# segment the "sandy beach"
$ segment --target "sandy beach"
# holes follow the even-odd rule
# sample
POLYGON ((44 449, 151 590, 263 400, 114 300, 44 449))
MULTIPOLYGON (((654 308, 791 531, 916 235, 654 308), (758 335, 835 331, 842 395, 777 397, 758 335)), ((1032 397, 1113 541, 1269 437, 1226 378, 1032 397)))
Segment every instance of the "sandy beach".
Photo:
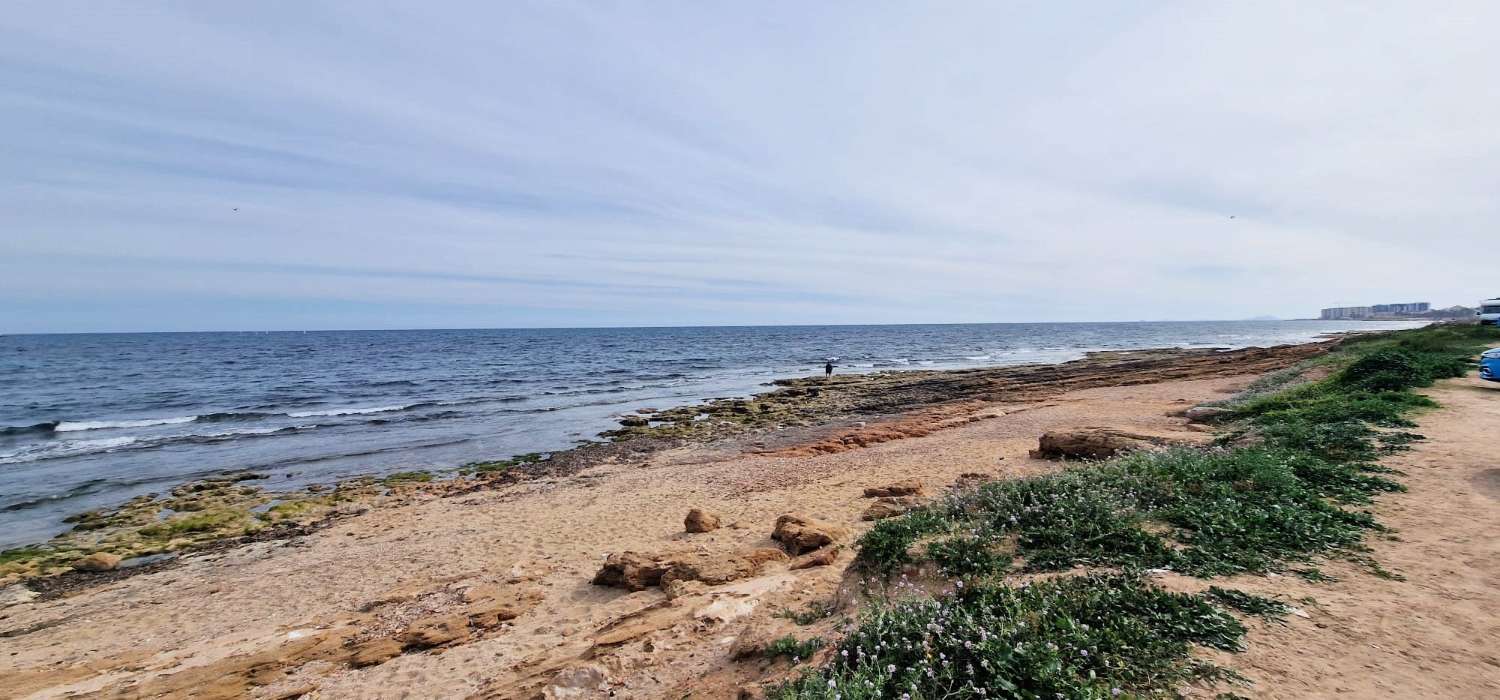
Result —
MULTIPOLYGON (((835 637, 857 600, 851 543, 871 523, 861 518, 877 499, 865 490, 900 483, 931 499, 958 485, 1052 473, 1060 463, 1030 456, 1043 432, 1101 426, 1163 441, 1204 444, 1214 436, 1182 416, 1183 410, 1239 392, 1260 375, 1322 352, 1320 345, 1278 350, 1116 357, 1037 370, 935 373, 897 393, 884 386, 857 396, 901 396, 877 407, 854 401, 791 421, 786 415, 812 383, 790 383, 750 412, 780 415, 779 421, 707 436, 673 434, 673 421, 647 425, 650 450, 616 450, 570 468, 461 488, 414 485, 371 500, 368 508, 300 535, 196 552, 137 575, 96 579, 40 597, 12 585, 0 617, 0 687, 6 697, 398 698, 527 697, 734 698, 794 672, 791 659, 769 659, 757 651, 784 635, 835 637), (691 564, 692 574, 634 591, 591 583, 609 556, 627 552, 691 564), (807 553, 770 538, 787 513, 827 527, 832 543, 807 553), (684 517, 694 508, 716 516, 720 528, 685 533, 684 517), (838 611, 800 625, 792 613, 827 607, 838 611)), ((1496 389, 1466 377, 1425 390, 1444 406, 1417 418, 1428 440, 1386 462, 1404 473, 1409 492, 1381 496, 1373 510, 1394 532, 1370 538, 1371 555, 1404 580, 1377 577, 1353 563, 1333 560, 1322 569, 1337 581, 1313 583, 1291 576, 1238 576, 1228 581, 1246 590, 1303 602, 1284 623, 1252 621, 1245 653, 1204 652, 1254 683, 1235 691, 1254 697, 1494 697, 1500 690, 1500 550, 1488 534, 1500 527, 1500 490, 1491 445, 1500 425, 1496 389)), ((1158 579, 1168 589, 1201 590, 1207 582, 1166 573, 1158 579)))

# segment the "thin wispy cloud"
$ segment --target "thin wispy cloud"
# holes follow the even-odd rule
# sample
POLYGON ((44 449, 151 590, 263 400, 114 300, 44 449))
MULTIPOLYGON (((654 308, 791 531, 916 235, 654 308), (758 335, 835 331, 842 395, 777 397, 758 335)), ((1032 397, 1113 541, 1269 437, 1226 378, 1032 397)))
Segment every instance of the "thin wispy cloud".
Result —
POLYGON ((1494 3, 1260 4, 718 3, 132 4, 24 2, 0 17, 0 331, 754 323, 1096 320, 1306 315, 1321 305, 1422 299, 1448 305, 1495 293, 1493 267, 1482 255, 1500 218, 1500 92, 1491 76, 1500 48, 1485 32, 1500 20, 1494 3))

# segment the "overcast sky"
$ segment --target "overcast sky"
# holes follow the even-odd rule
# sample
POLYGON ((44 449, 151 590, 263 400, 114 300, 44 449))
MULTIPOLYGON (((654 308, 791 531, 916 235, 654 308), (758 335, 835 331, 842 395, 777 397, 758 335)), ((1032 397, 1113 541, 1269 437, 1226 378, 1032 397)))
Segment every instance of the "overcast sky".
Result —
POLYGON ((1212 319, 1312 315, 1321 306, 1424 300, 1447 306, 1500 294, 1500 2, 871 3, 747 2, 11 2, 0 13, 0 331, 168 330, 1212 319))

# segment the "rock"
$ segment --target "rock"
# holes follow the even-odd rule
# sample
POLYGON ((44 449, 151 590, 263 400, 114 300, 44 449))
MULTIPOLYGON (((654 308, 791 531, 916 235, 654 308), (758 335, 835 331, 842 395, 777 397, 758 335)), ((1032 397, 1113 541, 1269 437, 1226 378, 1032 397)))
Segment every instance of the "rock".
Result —
POLYGON ((882 497, 868 507, 862 515, 862 520, 873 521, 898 516, 919 505, 920 501, 914 497, 907 496, 903 497, 882 497))
POLYGON ((795 514, 784 514, 778 518, 771 538, 781 543, 790 554, 797 555, 826 546, 845 536, 847 532, 840 527, 795 514))
POLYGON ((693 617, 697 620, 726 622, 745 617, 751 614, 758 605, 758 601, 752 598, 727 596, 718 598, 693 612, 693 617))
POLYGON ((264 696, 268 700, 291 700, 305 696, 310 694, 317 690, 317 686, 310 684, 302 684, 302 685, 291 687, 276 693, 264 696))
POLYGON ((920 495, 923 487, 921 482, 917 480, 903 480, 883 486, 866 488, 864 492, 864 497, 894 497, 920 495))
POLYGON ((0 589, 0 608, 16 605, 28 603, 37 598, 39 594, 31 590, 22 583, 12 583, 0 589))
POLYGON ((649 420, 643 417, 637 416, 627 416, 619 420, 619 424, 624 427, 645 427, 649 425, 649 420))
POLYGON ((760 564, 746 557, 737 555, 721 555, 699 554, 671 561, 661 579, 663 585, 679 581, 700 581, 708 585, 717 585, 753 576, 759 572, 760 564))
POLYGON ((840 547, 826 547, 799 557, 791 562, 789 569, 798 570, 831 565, 835 562, 840 551, 840 547))
POLYGON ((1106 459, 1128 452, 1168 445, 1171 441, 1160 437, 1136 434, 1109 428, 1088 427, 1068 430, 1049 431, 1040 437, 1038 449, 1031 451, 1031 456, 1035 458, 1070 459, 1106 459))
POLYGON ((368 640, 354 647, 354 651, 349 660, 349 664, 356 669, 380 664, 402 654, 403 646, 393 638, 378 638, 368 640))
POLYGON ((549 700, 564 700, 574 698, 584 698, 603 697, 609 679, 604 668, 596 664, 580 664, 580 665, 564 668, 553 677, 552 682, 543 692, 543 696, 549 700))
MULTIPOLYGON (((765 649, 786 633, 784 627, 759 618, 744 625, 729 648, 729 659, 740 661, 747 659, 763 657, 765 649)), ((759 685, 753 684, 746 687, 759 689, 759 685)))
POLYGON ((468 604, 465 610, 471 624, 480 629, 494 627, 502 623, 516 618, 528 611, 544 598, 542 593, 536 590, 519 590, 514 588, 484 585, 469 589, 464 596, 468 604))
POLYGON ((658 413, 659 409, 652 407, 644 407, 636 410, 636 413, 643 415, 648 415, 658 413))
POLYGON ((112 570, 119 566, 122 558, 117 555, 105 552, 95 552, 73 562, 72 566, 75 570, 89 572, 99 572, 112 570))
POLYGON ((720 525, 720 518, 716 515, 698 508, 693 508, 687 514, 684 521, 685 530, 689 533, 703 533, 718 529, 720 525))
POLYGON ((604 565, 591 581, 595 585, 617 587, 633 591, 639 591, 659 584, 667 568, 665 564, 655 559, 633 552, 628 551, 609 555, 604 565))
POLYGON ((664 579, 661 584, 662 590, 670 600, 703 593, 708 589, 707 585, 701 581, 684 579, 664 579))
POLYGON ((764 700, 765 696, 764 688, 757 684, 744 684, 739 687, 737 691, 737 700, 764 700))
POLYGON ((403 635, 402 640, 407 646, 415 648, 429 648, 467 639, 469 635, 468 619, 465 615, 453 614, 454 615, 434 616, 420 619, 412 623, 403 635))
POLYGON ((1186 410, 1183 414, 1190 423, 1207 423, 1216 421, 1222 417, 1233 413, 1233 410, 1218 407, 1206 406, 1197 406, 1186 410))
POLYGON ((789 559, 785 552, 779 549, 771 547, 762 547, 751 550, 743 555, 758 566, 768 563, 785 561, 789 559))

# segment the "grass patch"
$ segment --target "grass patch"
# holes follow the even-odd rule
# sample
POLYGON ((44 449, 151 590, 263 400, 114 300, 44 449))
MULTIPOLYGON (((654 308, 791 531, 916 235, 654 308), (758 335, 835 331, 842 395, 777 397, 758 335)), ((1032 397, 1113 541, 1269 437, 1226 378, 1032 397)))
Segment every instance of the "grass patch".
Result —
POLYGON ((1290 613, 1290 607, 1279 600, 1247 593, 1238 590, 1221 588, 1217 586, 1210 586, 1206 593, 1217 602, 1246 614, 1253 615, 1271 621, 1279 621, 1290 613))
POLYGON ((405 471, 403 472, 398 472, 387 475, 381 479, 380 484, 388 487, 406 484, 420 483, 424 483, 432 481, 434 477, 432 473, 427 471, 405 471))
POLYGON ((791 620, 800 626, 808 626, 836 614, 837 608, 831 603, 814 602, 809 604, 804 610, 799 611, 783 608, 775 613, 775 617, 791 620))
POLYGON ((810 658, 812 654, 823 647, 826 643, 820 638, 812 638, 805 640, 799 640, 791 634, 777 639, 767 645, 763 651, 764 655, 768 658, 774 659, 782 657, 790 657, 794 663, 810 658))

